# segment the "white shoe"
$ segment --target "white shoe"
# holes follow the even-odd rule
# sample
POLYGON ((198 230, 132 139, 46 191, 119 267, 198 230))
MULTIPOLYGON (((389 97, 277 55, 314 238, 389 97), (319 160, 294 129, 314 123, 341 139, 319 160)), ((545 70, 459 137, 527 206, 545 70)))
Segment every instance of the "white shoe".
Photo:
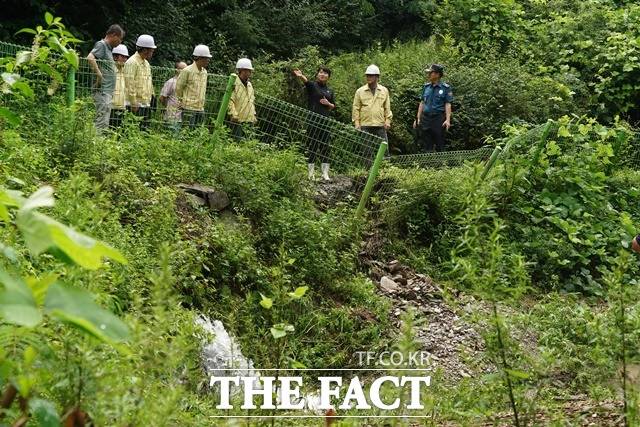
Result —
POLYGON ((328 164, 330 163, 323 163, 321 164, 322 174, 322 179, 325 181, 330 181, 330 178, 328 174, 330 165, 328 164))
POLYGON ((308 179, 310 180, 314 180, 314 172, 315 164, 313 163, 309 163, 308 166, 308 179))

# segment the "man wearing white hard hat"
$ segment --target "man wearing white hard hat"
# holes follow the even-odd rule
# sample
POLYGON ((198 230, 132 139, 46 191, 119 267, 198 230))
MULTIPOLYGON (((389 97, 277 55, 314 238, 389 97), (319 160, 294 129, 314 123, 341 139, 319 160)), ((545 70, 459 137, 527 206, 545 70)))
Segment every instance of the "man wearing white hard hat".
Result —
POLYGON ((96 110, 95 125, 98 133, 108 128, 110 116, 113 93, 115 89, 116 81, 116 73, 114 60, 112 51, 116 46, 120 45, 124 36, 124 31, 119 25, 115 24, 109 27, 104 38, 96 43, 87 57, 88 62, 95 76, 92 93, 95 103, 96 110))
POLYGON ((129 56, 128 49, 123 43, 113 48, 112 52, 116 66, 116 78, 115 89, 113 94, 110 118, 110 127, 114 129, 118 128, 122 123, 125 113, 126 90, 124 72, 124 65, 129 56))
POLYGON ((193 63, 182 70, 179 75, 176 84, 176 95, 179 101, 182 112, 182 120, 184 124, 188 124, 192 128, 204 122, 204 110, 207 81, 207 72, 206 67, 208 66, 211 56, 208 46, 202 44, 195 46, 193 53, 193 63))
POLYGON ((392 114, 390 106, 390 98, 388 89, 379 83, 380 71, 378 67, 372 64, 368 66, 365 72, 367 84, 357 89, 354 98, 352 112, 352 120, 356 128, 360 129, 366 132, 387 140, 387 131, 391 125, 392 114))
POLYGON ((244 128, 248 125, 253 125, 257 120, 255 106, 255 96, 253 87, 249 80, 253 71, 252 62, 247 58, 240 58, 236 64, 237 76, 233 93, 230 99, 228 110, 232 123, 232 134, 237 140, 244 136, 244 128))
POLYGON ((156 46, 153 37, 146 34, 141 34, 136 41, 136 53, 127 60, 125 64, 125 83, 127 95, 127 108, 136 115, 142 117, 141 128, 144 129, 148 128, 151 112, 151 102, 153 94, 153 89, 151 69, 149 62, 154 53, 156 46))

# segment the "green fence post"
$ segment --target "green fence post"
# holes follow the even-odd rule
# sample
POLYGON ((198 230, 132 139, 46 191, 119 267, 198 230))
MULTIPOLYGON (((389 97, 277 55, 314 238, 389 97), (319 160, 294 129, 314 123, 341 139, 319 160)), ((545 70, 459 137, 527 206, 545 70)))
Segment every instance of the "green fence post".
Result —
POLYGON ((537 147, 532 160, 532 166, 534 167, 538 165, 539 159, 551 129, 552 121, 548 121, 543 129, 543 133, 537 147))
POLYGON ((388 145, 387 141, 382 141, 380 145, 376 156, 373 164, 369 172, 368 178, 365 187, 361 196, 359 204, 356 211, 356 216, 360 216, 363 212, 369 197, 379 170, 380 166, 382 162, 388 145))
POLYGON ((76 78, 76 71, 74 67, 70 67, 67 74, 67 105, 70 106, 75 102, 76 78))
POLYGON ((229 77, 227 83, 224 95, 218 113, 216 121, 216 128, 220 128, 223 125, 225 117, 227 113, 229 103, 233 90, 237 75, 232 73, 229 77))
POLYGON ((480 179, 483 180, 485 179, 488 173, 491 169, 499 156, 502 150, 501 146, 496 146, 492 154, 487 162, 483 171, 480 179))

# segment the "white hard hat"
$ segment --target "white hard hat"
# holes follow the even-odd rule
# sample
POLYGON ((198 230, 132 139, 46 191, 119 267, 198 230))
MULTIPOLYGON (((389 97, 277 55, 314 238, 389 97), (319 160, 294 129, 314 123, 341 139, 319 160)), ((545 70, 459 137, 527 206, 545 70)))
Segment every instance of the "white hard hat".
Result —
POLYGON ((129 55, 127 47, 123 44, 121 44, 112 49, 112 54, 117 54, 128 57, 129 55))
POLYGON ((155 49, 156 47, 153 37, 151 35, 143 34, 138 37, 138 38, 136 42, 136 46, 138 47, 155 49))
POLYGON ((368 66, 365 72, 365 75, 380 75, 380 71, 378 67, 376 65, 372 64, 368 66))
POLYGON ((241 69, 253 70, 252 64, 250 60, 247 58, 242 58, 237 61, 236 65, 236 69, 240 70, 241 69))
POLYGON ((196 46, 195 47, 192 56, 197 57, 205 57, 210 58, 212 57, 208 46, 201 44, 196 46))

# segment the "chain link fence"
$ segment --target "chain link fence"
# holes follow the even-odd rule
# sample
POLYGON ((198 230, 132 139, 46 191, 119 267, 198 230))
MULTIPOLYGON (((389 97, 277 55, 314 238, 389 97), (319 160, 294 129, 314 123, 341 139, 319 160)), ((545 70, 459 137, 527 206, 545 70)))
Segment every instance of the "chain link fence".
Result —
MULTIPOLYGON (((174 137, 196 126, 203 126, 212 132, 218 125, 224 124, 235 139, 252 138, 276 148, 297 150, 305 157, 307 163, 330 163, 332 179, 330 183, 318 182, 318 192, 334 185, 340 186, 341 198, 360 202, 358 212, 362 213, 371 192, 380 200, 391 200, 395 203, 410 203, 413 194, 421 192, 419 185, 412 187, 413 178, 426 168, 458 168, 466 162, 486 163, 493 151, 493 147, 484 147, 476 150, 442 152, 389 156, 386 141, 344 123, 261 93, 258 87, 255 93, 255 114, 245 105, 239 105, 247 98, 233 96, 235 85, 242 85, 235 75, 227 76, 208 73, 204 79, 194 72, 182 81, 182 101, 198 107, 197 120, 193 120, 193 111, 178 109, 177 98, 165 97, 167 86, 177 88, 180 79, 174 68, 151 66, 150 81, 141 82, 151 86, 153 95, 143 113, 132 114, 126 101, 136 98, 126 89, 126 82, 132 81, 125 64, 117 64, 116 69, 117 77, 125 80, 125 89, 117 85, 113 98, 119 100, 112 113, 110 123, 112 130, 117 131, 123 124, 139 122, 143 129, 150 132, 165 132, 174 137), (244 111, 244 124, 233 120, 229 111, 244 111), (402 188, 394 183, 403 180, 402 188)), ((81 58, 78 70, 73 70, 62 60, 54 64, 61 77, 53 83, 46 73, 36 71, 27 77, 45 88, 36 93, 41 104, 53 104, 49 98, 65 94, 69 101, 80 99, 83 110, 76 118, 74 139, 94 137, 96 130, 91 124, 95 113, 91 99, 95 90, 95 76, 86 58, 81 58), (56 86, 52 92, 50 85, 56 86)), ((0 42, 0 58, 13 57, 32 48, 0 42)), ((42 126, 51 125, 52 121, 47 122, 45 113, 42 120, 42 126)), ((376 203, 371 209, 382 209, 383 204, 376 203)))

